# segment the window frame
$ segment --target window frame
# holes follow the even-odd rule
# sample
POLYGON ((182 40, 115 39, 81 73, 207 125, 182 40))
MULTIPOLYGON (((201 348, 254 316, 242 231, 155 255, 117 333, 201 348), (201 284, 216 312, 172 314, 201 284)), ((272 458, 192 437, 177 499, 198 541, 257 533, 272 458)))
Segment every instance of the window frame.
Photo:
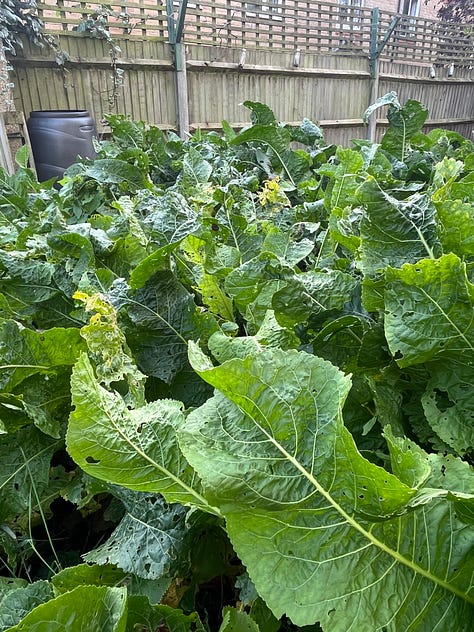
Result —
POLYGON ((258 17, 262 19, 271 19, 281 21, 283 18, 281 14, 283 13, 283 0, 261 0, 259 4, 247 2, 245 6, 245 15, 249 17, 258 17))
POLYGON ((398 5, 398 12, 400 15, 407 16, 414 18, 419 17, 421 6, 421 0, 399 0, 398 5))

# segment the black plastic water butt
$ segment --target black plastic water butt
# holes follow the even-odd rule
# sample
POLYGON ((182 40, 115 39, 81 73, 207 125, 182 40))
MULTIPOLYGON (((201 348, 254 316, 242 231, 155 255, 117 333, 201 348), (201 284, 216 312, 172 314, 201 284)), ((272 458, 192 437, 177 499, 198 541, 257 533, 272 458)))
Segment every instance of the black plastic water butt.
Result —
POLYGON ((86 110, 45 110, 41 111, 32 111, 27 123, 38 180, 42 182, 51 178, 62 178, 65 170, 76 161, 78 156, 91 158, 95 156, 93 140, 97 133, 94 120, 86 110))

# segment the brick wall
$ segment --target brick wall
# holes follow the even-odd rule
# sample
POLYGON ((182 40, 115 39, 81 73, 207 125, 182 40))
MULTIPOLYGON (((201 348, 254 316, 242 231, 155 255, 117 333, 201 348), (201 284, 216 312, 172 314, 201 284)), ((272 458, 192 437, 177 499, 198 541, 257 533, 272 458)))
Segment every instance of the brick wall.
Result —
MULTIPOLYGON (((366 8, 370 8, 379 7, 383 11, 396 13, 398 10, 398 0, 363 0, 363 6, 366 8)), ((437 16, 435 6, 435 0, 429 0, 429 2, 425 4, 425 0, 420 0, 420 10, 419 17, 430 19, 437 19, 437 16)))
POLYGON ((7 62, 1 39, 0 40, 0 112, 6 112, 13 109, 13 97, 11 87, 11 79, 9 75, 7 62))

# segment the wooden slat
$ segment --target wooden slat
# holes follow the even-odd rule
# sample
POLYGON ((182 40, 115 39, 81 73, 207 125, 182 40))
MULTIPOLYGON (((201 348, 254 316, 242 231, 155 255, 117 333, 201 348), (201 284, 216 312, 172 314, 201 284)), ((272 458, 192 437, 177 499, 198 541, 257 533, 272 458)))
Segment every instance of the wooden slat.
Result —
POLYGON ((0 111, 0 166, 11 176, 14 172, 14 166, 11 154, 9 142, 4 118, 4 114, 0 111))

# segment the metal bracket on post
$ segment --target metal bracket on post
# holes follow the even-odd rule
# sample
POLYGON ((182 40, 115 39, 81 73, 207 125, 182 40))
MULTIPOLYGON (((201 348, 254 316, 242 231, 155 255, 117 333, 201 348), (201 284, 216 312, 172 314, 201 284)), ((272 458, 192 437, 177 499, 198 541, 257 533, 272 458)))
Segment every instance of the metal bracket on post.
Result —
MULTIPOLYGON (((378 97, 379 77, 379 59, 382 52, 400 21, 400 15, 393 18, 381 42, 378 42, 378 33, 380 14, 378 7, 372 10, 372 16, 370 42, 369 64, 370 70, 370 93, 368 106, 375 102, 378 97)), ((368 138, 371 142, 375 142, 376 134, 376 122, 375 113, 373 113, 369 120, 368 129, 368 138)))
POLYGON ((301 58, 301 48, 297 47, 294 52, 293 62, 293 66, 295 67, 299 67, 301 58))

